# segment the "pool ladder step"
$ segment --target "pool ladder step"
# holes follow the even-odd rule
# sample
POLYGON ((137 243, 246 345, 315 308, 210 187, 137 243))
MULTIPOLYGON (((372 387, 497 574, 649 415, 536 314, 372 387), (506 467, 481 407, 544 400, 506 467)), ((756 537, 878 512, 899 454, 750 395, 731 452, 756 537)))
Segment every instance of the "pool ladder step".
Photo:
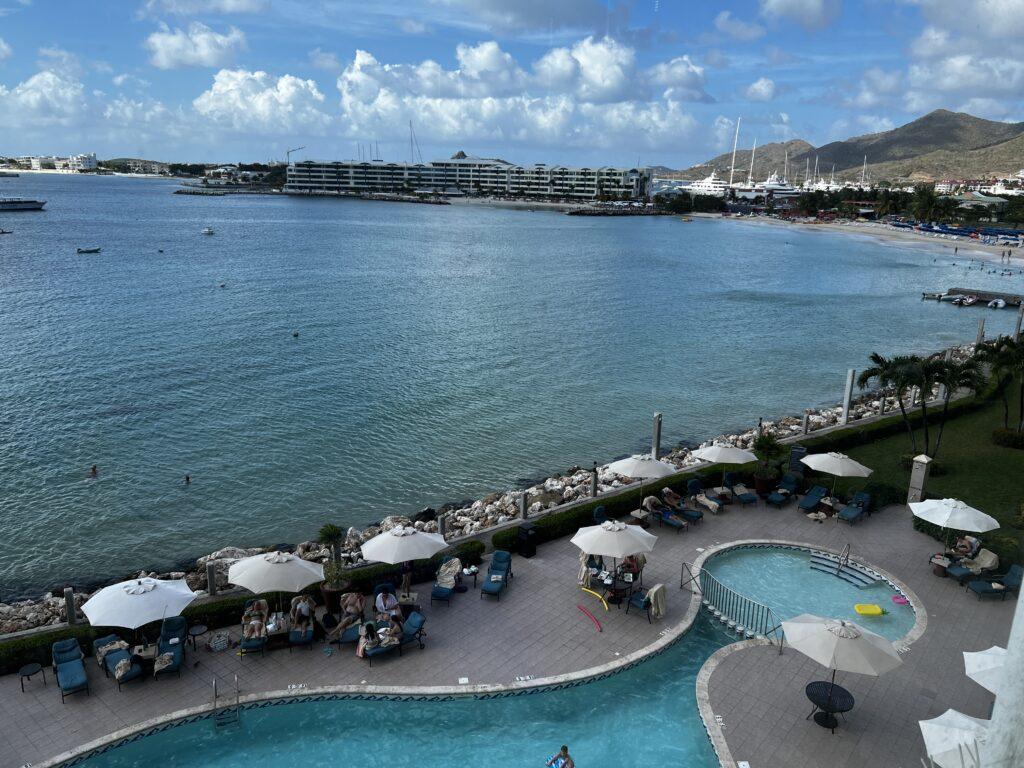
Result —
POLYGON ((841 562, 837 557, 816 553, 811 555, 810 568, 820 572, 828 573, 860 588, 869 587, 878 582, 879 578, 856 565, 848 561, 841 562))
POLYGON ((218 698, 218 689, 216 677, 213 681, 213 718, 215 726, 218 729, 232 725, 237 724, 239 720, 240 704, 240 698, 237 674, 234 678, 235 695, 233 704, 230 699, 221 707, 218 698))

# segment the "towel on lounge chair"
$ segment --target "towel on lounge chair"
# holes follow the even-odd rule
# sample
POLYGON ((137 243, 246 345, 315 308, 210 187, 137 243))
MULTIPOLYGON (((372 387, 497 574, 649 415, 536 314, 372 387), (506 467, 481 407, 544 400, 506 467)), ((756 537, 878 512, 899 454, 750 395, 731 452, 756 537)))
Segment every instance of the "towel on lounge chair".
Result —
POLYGON ((712 512, 716 514, 720 511, 723 506, 721 502, 711 498, 706 493, 702 492, 694 496, 696 501, 696 502, 701 504, 708 508, 712 512))
POLYGON ((456 583, 456 579, 462 568, 461 561, 457 558, 451 558, 442 564, 437 572, 436 585, 449 589, 454 589, 456 583))
POLYGON ((118 650, 126 650, 130 647, 127 642, 118 639, 117 641, 106 644, 96 649, 95 653, 97 658, 97 662, 102 668, 104 660, 108 653, 118 650))
POLYGON ((123 681, 124 679, 132 669, 132 661, 131 656, 127 656, 118 662, 114 669, 114 676, 119 681, 123 681))
POLYGON ((174 664, 175 658, 173 653, 168 652, 158 655, 154 661, 154 677, 161 671, 169 667, 174 664))
POLYGON ((999 559, 996 554, 986 549, 982 548, 974 558, 963 558, 956 564, 967 569, 974 575, 979 575, 984 571, 996 570, 999 566, 999 559))
POLYGON ((647 594, 647 596, 650 601, 651 616, 656 619, 661 619, 665 614, 665 589, 664 585, 659 583, 651 587, 647 594))

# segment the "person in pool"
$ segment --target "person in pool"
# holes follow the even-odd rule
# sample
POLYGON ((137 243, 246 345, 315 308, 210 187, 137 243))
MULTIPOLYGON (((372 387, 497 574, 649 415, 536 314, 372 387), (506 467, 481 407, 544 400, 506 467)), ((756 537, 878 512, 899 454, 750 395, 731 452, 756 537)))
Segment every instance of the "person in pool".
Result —
POLYGON ((562 745, 559 752, 546 762, 546 766, 553 768, 574 768, 574 762, 569 753, 567 745, 562 745))

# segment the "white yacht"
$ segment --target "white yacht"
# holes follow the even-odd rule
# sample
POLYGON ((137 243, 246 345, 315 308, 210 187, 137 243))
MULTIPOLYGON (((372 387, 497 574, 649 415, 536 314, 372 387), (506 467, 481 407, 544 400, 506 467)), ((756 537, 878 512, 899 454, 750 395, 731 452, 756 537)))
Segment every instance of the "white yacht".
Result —
POLYGON ((709 176, 697 181, 692 182, 686 189, 690 194, 697 195, 707 195, 711 196, 724 197, 728 189, 728 185, 726 181, 720 178, 714 170, 709 176))
POLYGON ((215 230, 211 227, 206 227, 201 230, 201 234, 206 235, 213 235, 215 230))

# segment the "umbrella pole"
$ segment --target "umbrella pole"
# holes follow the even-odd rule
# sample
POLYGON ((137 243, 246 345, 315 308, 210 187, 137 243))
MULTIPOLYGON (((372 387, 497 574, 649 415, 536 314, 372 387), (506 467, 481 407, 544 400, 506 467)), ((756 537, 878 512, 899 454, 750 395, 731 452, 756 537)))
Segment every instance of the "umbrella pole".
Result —
POLYGON ((832 669, 832 674, 828 697, 827 696, 826 706, 831 708, 831 701, 835 682, 836 670, 832 669))

